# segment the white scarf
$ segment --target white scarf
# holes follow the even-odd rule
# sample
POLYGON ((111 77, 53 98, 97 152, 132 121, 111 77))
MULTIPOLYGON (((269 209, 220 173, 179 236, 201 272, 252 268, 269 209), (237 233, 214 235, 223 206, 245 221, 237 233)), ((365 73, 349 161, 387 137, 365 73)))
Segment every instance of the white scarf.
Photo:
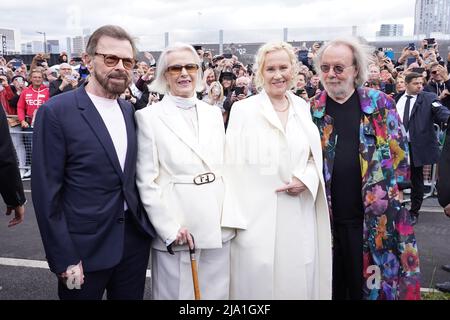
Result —
POLYGON ((168 95, 176 105, 178 107, 186 110, 191 109, 191 108, 196 106, 198 98, 197 100, 197 98, 195 92, 194 92, 193 96, 189 98, 177 97, 179 96, 174 96, 170 93, 168 93, 168 95))

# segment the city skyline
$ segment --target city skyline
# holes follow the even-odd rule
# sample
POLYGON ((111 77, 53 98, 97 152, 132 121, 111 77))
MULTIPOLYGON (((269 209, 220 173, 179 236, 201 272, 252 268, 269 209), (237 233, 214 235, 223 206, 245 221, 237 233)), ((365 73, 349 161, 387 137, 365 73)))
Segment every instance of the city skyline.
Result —
POLYGON ((375 6, 373 1, 329 0, 308 1, 302 0, 260 0, 257 5, 252 1, 229 0, 225 3, 219 2, 212 5, 199 0, 169 1, 154 0, 150 1, 131 0, 124 4, 116 0, 105 2, 94 2, 85 0, 73 1, 60 0, 57 7, 53 1, 43 0, 38 3, 27 0, 16 3, 10 2, 2 5, 2 9, 9 13, 2 17, 1 27, 21 30, 20 43, 42 40, 42 36, 35 31, 45 31, 48 39, 59 40, 63 50, 68 37, 82 36, 84 27, 93 30, 104 24, 119 24, 140 40, 137 46, 147 50, 148 45, 164 46, 164 33, 168 31, 175 42, 179 38, 195 41, 203 38, 210 42, 218 42, 218 31, 223 29, 232 42, 237 42, 244 36, 250 38, 258 36, 262 33, 267 34, 269 38, 282 34, 284 28, 289 28, 293 34, 296 29, 298 34, 325 31, 331 32, 338 29, 347 30, 356 25, 360 34, 366 37, 374 37, 381 24, 403 24, 405 35, 413 35, 415 0, 401 0, 397 1, 379 0, 375 6), (39 17, 36 24, 30 23, 30 16, 39 17))

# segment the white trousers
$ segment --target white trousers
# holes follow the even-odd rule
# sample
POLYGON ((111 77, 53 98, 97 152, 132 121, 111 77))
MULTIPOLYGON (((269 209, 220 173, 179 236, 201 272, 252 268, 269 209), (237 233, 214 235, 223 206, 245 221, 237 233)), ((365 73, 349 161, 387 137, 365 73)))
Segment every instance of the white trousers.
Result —
MULTIPOLYGON (((173 256, 166 251, 152 249, 151 257, 152 265, 152 299, 157 300, 194 300, 194 293, 191 264, 189 251, 175 251, 173 256)), ((230 241, 223 243, 223 248, 213 249, 196 249, 196 257, 198 268, 198 275, 201 298, 203 300, 229 300, 230 262, 230 241)))

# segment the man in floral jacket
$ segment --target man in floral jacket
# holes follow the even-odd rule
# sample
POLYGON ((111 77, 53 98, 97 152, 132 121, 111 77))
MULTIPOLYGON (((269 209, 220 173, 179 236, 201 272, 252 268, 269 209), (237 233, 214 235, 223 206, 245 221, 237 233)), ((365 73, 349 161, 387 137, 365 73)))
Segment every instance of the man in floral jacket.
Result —
POLYGON ((325 90, 311 101, 312 115, 321 135, 324 160, 324 172, 333 230, 333 299, 420 299, 419 262, 416 241, 409 212, 400 205, 398 184, 409 179, 408 146, 403 126, 396 111, 394 101, 380 91, 359 87, 365 82, 367 74, 368 52, 361 44, 351 39, 333 40, 323 47, 316 57, 315 65, 325 90))

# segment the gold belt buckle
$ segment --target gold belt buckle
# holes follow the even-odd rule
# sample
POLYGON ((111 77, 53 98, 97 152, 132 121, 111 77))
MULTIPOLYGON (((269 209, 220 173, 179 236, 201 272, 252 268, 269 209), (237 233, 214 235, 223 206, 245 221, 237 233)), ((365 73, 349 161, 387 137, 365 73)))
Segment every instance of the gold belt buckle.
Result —
POLYGON ((194 184, 199 185, 201 185, 214 182, 216 177, 215 178, 215 174, 211 172, 207 172, 209 173, 200 174, 193 179, 194 184))

